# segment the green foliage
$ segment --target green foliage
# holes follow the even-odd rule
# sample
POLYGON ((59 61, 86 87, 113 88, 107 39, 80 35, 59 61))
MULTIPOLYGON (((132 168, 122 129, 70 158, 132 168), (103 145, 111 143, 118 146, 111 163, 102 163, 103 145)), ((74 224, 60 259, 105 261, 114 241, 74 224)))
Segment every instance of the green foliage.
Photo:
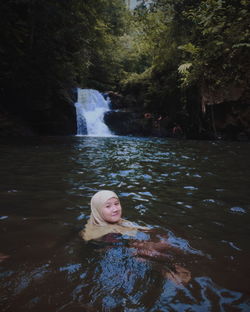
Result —
POLYGON ((140 86, 144 94, 143 109, 153 111, 167 111, 171 110, 171 105, 175 106, 179 99, 178 80, 178 65, 181 55, 178 45, 182 43, 182 37, 175 30, 173 26, 173 21, 174 15, 173 6, 168 3, 168 6, 161 7, 151 3, 151 6, 144 6, 134 12, 133 17, 134 23, 132 42, 131 46, 135 48, 131 51, 136 52, 136 55, 134 69, 145 69, 143 72, 137 70, 136 75, 132 72, 127 71, 126 79, 122 80, 125 90, 127 90, 126 85, 137 84, 136 80, 141 82, 140 86))
POLYGON ((1 59, 0 70, 1 99, 5 106, 20 111, 33 109, 38 110, 50 109, 61 100, 69 102, 72 98, 71 90, 78 86, 104 90, 117 89, 133 93, 137 99, 133 103, 137 110, 160 112, 175 115, 180 112, 194 111, 189 107, 197 105, 197 112, 200 108, 194 100, 190 105, 187 94, 196 89, 197 97, 204 84, 216 88, 226 86, 231 82, 237 81, 238 84, 249 85, 250 12, 248 0, 145 0, 133 11, 127 10, 123 0, 9 0, 0 2, 0 55, 1 59), (9 94, 13 97, 11 105, 7 102, 9 94))
POLYGON ((203 90, 207 88, 217 90, 234 86, 249 90, 250 81, 250 64, 249 60, 250 34, 250 11, 249 1, 245 0, 155 0, 153 1, 146 1, 135 10, 130 18, 130 25, 122 43, 124 47, 120 54, 123 68, 123 76, 121 80, 121 84, 124 92, 132 94, 135 98, 133 105, 145 112, 149 111, 156 114, 168 115, 168 119, 177 122, 182 121, 188 132, 198 133, 202 130, 204 123, 201 107, 201 98, 203 90), (185 117, 179 119, 180 115, 185 117))
POLYGON ((249 71, 248 50, 250 46, 249 38, 250 30, 250 19, 249 4, 245 1, 202 0, 199 6, 195 6, 184 12, 184 16, 194 24, 196 36, 191 42, 187 43, 193 45, 197 48, 198 52, 187 57, 188 61, 192 62, 193 66, 190 72, 186 77, 185 84, 188 85, 199 80, 204 81, 208 84, 218 86, 223 86, 233 81, 238 80, 239 82, 246 81, 249 71))
POLYGON ((125 7, 123 0, 116 0, 108 1, 101 1, 99 8, 95 2, 96 16, 98 16, 97 24, 95 28, 97 32, 94 35, 94 49, 91 50, 89 74, 87 78, 87 87, 95 87, 102 90, 115 88, 119 82, 120 78, 122 74, 121 55, 120 56, 121 39, 127 26, 129 13, 125 7))
POLYGON ((0 49, 1 62, 0 67, 1 75, 0 80, 2 101, 6 107, 12 106, 14 110, 47 109, 53 107, 55 99, 60 102, 60 98, 65 101, 70 101, 72 89, 77 86, 86 87, 93 87, 97 85, 102 89, 111 88, 118 82, 121 69, 119 60, 115 52, 118 48, 119 37, 124 33, 127 11, 122 0, 98 0, 94 1, 88 0, 41 0, 9 0, 0 2, 0 32, 1 36, 0 49), (5 101, 11 94, 14 98, 11 105, 5 101), (19 106, 22 101, 22 107, 19 106))
POLYGON ((250 22, 249 2, 244 0, 240 1, 230 0, 201 0, 197 1, 191 0, 156 0, 150 2, 150 5, 140 7, 134 14, 134 30, 132 31, 130 47, 134 56, 133 60, 138 62, 131 68, 137 73, 137 77, 129 70, 123 83, 128 83, 129 79, 134 82, 136 77, 140 81, 140 75, 144 75, 138 68, 143 69, 141 55, 146 56, 148 62, 144 64, 144 70, 151 75, 148 79, 151 83, 145 95, 145 101, 149 96, 150 100, 157 92, 156 88, 165 89, 164 95, 165 99, 171 94, 173 90, 181 92, 181 88, 187 88, 195 86, 199 89, 205 84, 216 88, 226 86, 231 82, 237 81, 239 84, 243 83, 247 84, 249 79, 249 72, 250 22))

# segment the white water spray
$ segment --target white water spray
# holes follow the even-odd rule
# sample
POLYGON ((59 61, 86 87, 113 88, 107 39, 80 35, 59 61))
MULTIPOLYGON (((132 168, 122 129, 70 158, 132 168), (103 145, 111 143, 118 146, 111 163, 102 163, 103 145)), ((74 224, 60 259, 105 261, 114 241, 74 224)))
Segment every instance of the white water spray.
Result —
POLYGON ((111 136, 112 134, 108 128, 105 124, 103 120, 104 114, 105 112, 109 111, 109 100, 105 100, 101 93, 96 90, 90 89, 78 89, 78 98, 76 103, 75 103, 77 119, 77 135, 102 136, 111 136))

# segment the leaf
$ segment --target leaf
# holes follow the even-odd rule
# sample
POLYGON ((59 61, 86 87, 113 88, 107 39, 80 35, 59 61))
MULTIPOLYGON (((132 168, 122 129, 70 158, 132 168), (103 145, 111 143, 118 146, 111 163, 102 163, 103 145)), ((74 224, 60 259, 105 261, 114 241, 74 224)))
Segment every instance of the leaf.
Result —
POLYGON ((183 63, 185 64, 181 64, 178 68, 178 72, 184 75, 188 73, 190 71, 188 71, 189 69, 192 65, 192 63, 183 63))
POLYGON ((190 42, 184 45, 179 46, 178 49, 180 49, 180 50, 188 52, 192 54, 195 54, 199 52, 199 48, 198 48, 191 43, 190 42))
POLYGON ((231 47, 234 48, 246 47, 250 48, 250 43, 238 43, 240 44, 236 44, 231 47))

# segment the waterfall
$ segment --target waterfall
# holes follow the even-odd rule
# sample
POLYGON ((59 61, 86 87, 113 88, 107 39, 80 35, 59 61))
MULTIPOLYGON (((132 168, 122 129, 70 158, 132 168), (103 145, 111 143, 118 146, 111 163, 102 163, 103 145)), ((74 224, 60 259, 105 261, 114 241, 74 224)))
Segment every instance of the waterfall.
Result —
POLYGON ((102 136, 111 136, 112 134, 108 128, 103 121, 104 113, 109 110, 109 99, 105 100, 101 93, 96 90, 90 89, 78 89, 78 98, 76 104, 75 102, 77 121, 77 135, 102 136))

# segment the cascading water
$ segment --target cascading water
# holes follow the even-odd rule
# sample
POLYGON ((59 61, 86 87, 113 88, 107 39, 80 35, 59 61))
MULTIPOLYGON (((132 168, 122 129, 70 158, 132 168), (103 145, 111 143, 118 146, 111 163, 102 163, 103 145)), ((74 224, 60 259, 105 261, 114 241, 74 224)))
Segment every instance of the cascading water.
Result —
POLYGON ((77 135, 102 136, 111 136, 112 134, 108 128, 105 124, 103 120, 104 114, 105 112, 109 111, 109 100, 105 100, 101 93, 96 90, 90 89, 78 89, 78 98, 76 103, 75 103, 77 119, 77 135))

